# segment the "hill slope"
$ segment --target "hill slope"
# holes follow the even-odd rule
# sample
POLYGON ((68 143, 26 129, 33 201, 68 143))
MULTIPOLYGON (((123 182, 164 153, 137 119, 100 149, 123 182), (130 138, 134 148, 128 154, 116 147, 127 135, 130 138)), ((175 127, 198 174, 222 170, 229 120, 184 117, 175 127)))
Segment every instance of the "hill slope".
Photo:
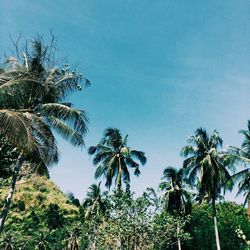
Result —
MULTIPOLYGON (((35 240, 38 245, 38 241, 42 239, 43 235, 48 235, 51 237, 59 238, 61 237, 65 238, 65 228, 70 228, 70 224, 80 219, 79 214, 79 208, 73 204, 67 197, 52 181, 45 177, 35 175, 27 179, 21 179, 17 184, 12 203, 5 225, 5 231, 14 237, 13 241, 16 244, 21 244, 32 241, 31 245, 35 244, 35 240)), ((1 206, 2 206, 4 197, 6 196, 8 189, 7 187, 1 190, 1 206)), ((61 249, 59 245, 57 249, 61 249)), ((9 236, 5 236, 7 239, 9 236)))

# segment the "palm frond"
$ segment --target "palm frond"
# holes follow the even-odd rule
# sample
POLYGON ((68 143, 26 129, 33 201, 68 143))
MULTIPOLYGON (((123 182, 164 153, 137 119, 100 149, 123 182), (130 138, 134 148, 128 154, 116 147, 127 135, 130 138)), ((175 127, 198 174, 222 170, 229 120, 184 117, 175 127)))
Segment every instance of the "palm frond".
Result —
POLYGON ((112 152, 107 151, 104 151, 96 153, 93 159, 93 164, 96 165, 97 165, 102 162, 106 159, 111 159, 113 156, 112 152))
POLYGON ((0 85, 0 108, 5 109, 14 109, 33 108, 37 103, 42 101, 43 93, 45 93, 45 87, 38 81, 30 79, 19 79, 17 80, 13 80, 9 81, 4 84, 0 85))
POLYGON ((165 191, 171 188, 171 186, 169 182, 163 181, 165 182, 161 182, 159 185, 159 189, 163 191, 165 191))
POLYGON ((177 176, 177 172, 176 168, 175 168, 171 166, 168 167, 163 170, 163 175, 162 179, 171 179, 175 180, 177 176))
MULTIPOLYGON (((130 174, 127 168, 125 167, 123 167, 122 170, 122 175, 123 181, 124 183, 128 183, 129 185, 130 181, 130 174)), ((140 173, 137 175, 138 176, 140 173)))
POLYGON ((188 146, 183 147, 181 151, 181 156, 186 157, 190 155, 195 154, 197 149, 194 147, 190 145, 186 145, 188 146))
POLYGON ((107 165, 101 164, 103 165, 99 165, 97 168, 95 172, 95 178, 98 179, 99 178, 107 171, 108 167, 107 165))
POLYGON ((37 143, 35 139, 32 134, 32 128, 29 122, 29 120, 25 114, 26 113, 21 113, 8 110, 0 110, 0 133, 8 139, 15 145, 19 148, 20 151, 31 152, 35 151, 37 148, 37 143))
POLYGON ((33 123, 32 124, 32 131, 33 137, 37 138, 38 145, 39 145, 38 149, 40 156, 39 158, 39 156, 35 159, 38 159, 42 157, 44 164, 49 165, 53 164, 54 163, 58 163, 59 158, 59 154, 56 142, 56 140, 49 126, 38 116, 29 113, 27 114, 26 114, 33 123))
POLYGON ((90 146, 88 149, 88 154, 91 155, 95 154, 96 150, 97 152, 97 147, 95 146, 90 146))
POLYGON ((145 165, 147 160, 145 156, 145 153, 141 151, 133 150, 130 151, 131 157, 135 157, 134 158, 139 160, 142 165, 145 165))
POLYGON ((87 134, 87 125, 88 119, 86 114, 85 111, 81 111, 65 105, 64 104, 54 103, 45 103, 47 104, 43 104, 38 107, 38 112, 42 115, 47 117, 48 116, 52 116, 65 122, 70 125, 72 124, 73 129, 77 132, 83 135, 87 134))
POLYGON ((78 76, 74 74, 70 73, 67 74, 62 76, 60 74, 58 81, 55 81, 54 83, 54 78, 49 78, 49 80, 47 80, 47 82, 52 81, 52 85, 56 90, 60 98, 60 100, 64 100, 68 95, 77 91, 79 91, 80 85, 78 82, 78 76))
POLYGON ((140 165, 133 160, 134 159, 127 157, 129 158, 125 158, 125 161, 128 166, 132 168, 138 168, 139 166, 140 165))
POLYGON ((71 128, 66 124, 59 119, 51 116, 46 119, 49 125, 54 129, 65 139, 69 141, 72 145, 77 146, 84 146, 84 142, 82 134, 80 134, 71 128))

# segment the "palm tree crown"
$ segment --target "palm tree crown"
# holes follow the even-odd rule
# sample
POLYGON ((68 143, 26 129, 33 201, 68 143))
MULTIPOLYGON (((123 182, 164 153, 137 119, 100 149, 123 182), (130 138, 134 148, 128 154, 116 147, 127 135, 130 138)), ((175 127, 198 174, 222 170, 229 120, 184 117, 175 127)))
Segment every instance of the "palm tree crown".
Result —
POLYGON ((50 53, 47 46, 46 48, 39 39, 32 42, 32 50, 29 54, 28 47, 21 57, 18 53, 17 58, 11 57, 6 60, 7 65, 5 69, 0 69, 0 135, 6 139, 19 153, 15 166, 12 171, 12 176, 11 187, 5 200, 0 219, 0 233, 3 229, 4 225, 13 195, 17 179, 21 168, 24 161, 34 162, 40 165, 39 167, 44 173, 51 164, 58 162, 58 151, 56 141, 52 129, 56 131, 62 136, 76 146, 80 146, 84 144, 83 137, 87 130, 86 124, 87 120, 85 112, 80 110, 74 109, 70 103, 64 102, 69 93, 79 89, 81 77, 77 74, 66 69, 51 68, 49 59, 50 53))
POLYGON ((130 175, 128 167, 134 169, 134 173, 137 177, 140 174, 139 165, 136 161, 137 159, 143 166, 146 162, 145 152, 143 152, 131 149, 127 146, 127 135, 123 139, 119 130, 115 128, 107 128, 104 132, 104 136, 101 140, 100 143, 95 146, 91 146, 88 150, 89 155, 94 155, 93 161, 94 165, 98 165, 95 173, 95 177, 98 178, 104 175, 106 179, 105 185, 110 189, 112 185, 113 180, 115 177, 115 184, 119 190, 122 190, 122 181, 127 184, 131 183, 130 182, 130 175))
POLYGON ((205 200, 209 201, 214 199, 215 200, 220 196, 221 190, 226 182, 230 177, 230 175, 227 169, 224 165, 224 158, 223 153, 218 150, 222 145, 223 142, 219 135, 217 131, 215 131, 209 136, 205 129, 200 128, 196 130, 196 131, 194 136, 189 137, 188 142, 189 145, 183 147, 181 154, 186 158, 184 161, 183 166, 187 171, 188 179, 191 185, 195 185, 196 184, 202 198, 205 200))
POLYGON ((185 190, 183 169, 178 170, 170 166, 166 168, 165 168, 163 172, 163 176, 162 179, 166 180, 159 184, 160 185, 160 189, 166 192, 165 193, 164 195, 166 199, 166 208, 168 212, 175 214, 184 214, 190 212, 191 206, 191 200, 190 193, 186 190, 185 190))
POLYGON ((106 203, 104 199, 103 198, 108 194, 105 192, 101 192, 101 187, 100 189, 101 181, 98 185, 94 184, 92 184, 89 188, 89 192, 88 190, 87 195, 83 203, 83 207, 86 208, 85 218, 89 218, 89 216, 93 213, 104 213, 106 208, 106 203))
POLYGON ((243 194, 245 198, 245 205, 250 198, 250 170, 249 166, 250 162, 250 119, 248 122, 248 126, 247 130, 240 130, 240 133, 244 135, 244 140, 240 148, 236 147, 230 147, 228 157, 233 164, 236 163, 243 163, 244 165, 244 169, 237 173, 232 176, 232 180, 235 182, 239 181, 238 186, 238 190, 237 195, 243 194))
POLYGON ((87 123, 86 113, 81 110, 74 109, 70 103, 65 102, 65 99, 69 93, 79 89, 80 76, 74 72, 70 72, 66 69, 62 69, 52 68, 46 64, 46 59, 48 55, 48 48, 43 46, 40 40, 35 40, 32 44, 32 52, 23 53, 23 60, 11 57, 6 60, 7 69, 1 70, 0 79, 0 133, 4 136, 16 146, 18 147, 19 151, 26 155, 31 155, 33 159, 38 158, 48 165, 58 160, 58 152, 55 139, 52 132, 52 129, 56 131, 62 136, 74 145, 79 146, 84 144, 83 137, 87 130, 86 121, 87 123))

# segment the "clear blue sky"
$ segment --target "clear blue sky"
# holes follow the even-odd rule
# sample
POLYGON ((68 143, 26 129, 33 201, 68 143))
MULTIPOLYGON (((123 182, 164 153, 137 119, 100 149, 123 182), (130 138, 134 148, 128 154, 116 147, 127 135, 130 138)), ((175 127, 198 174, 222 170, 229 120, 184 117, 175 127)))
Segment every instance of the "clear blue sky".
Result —
MULTIPOLYGON (((86 138, 86 146, 95 145, 101 137, 104 129, 109 126, 116 127, 129 134, 129 146, 145 151, 148 158, 148 164, 142 169, 140 178, 132 178, 132 189, 139 194, 148 186, 156 186, 159 182, 164 167, 171 165, 180 167, 183 159, 179 155, 181 147, 185 145, 187 137, 201 126, 210 131, 217 129, 223 138, 225 145, 240 145, 242 138, 237 131, 245 127, 250 116, 249 112, 250 102, 250 2, 246 0, 216 0, 204 1, 196 0, 89 0, 61 1, 2 0, 0 4, 0 41, 1 55, 11 47, 9 32, 15 39, 20 32, 29 39, 37 33, 47 35, 51 28, 58 39, 59 56, 67 58, 70 64, 75 65, 91 80, 93 86, 71 98, 77 107, 87 109, 90 119, 89 132, 86 138)), ((70 190, 81 200, 84 196, 88 186, 94 182, 94 168, 86 151, 73 148, 66 142, 58 139, 62 160, 51 171, 51 177, 65 192, 70 190)), ((229 195, 229 199, 234 199, 234 195, 229 195)))

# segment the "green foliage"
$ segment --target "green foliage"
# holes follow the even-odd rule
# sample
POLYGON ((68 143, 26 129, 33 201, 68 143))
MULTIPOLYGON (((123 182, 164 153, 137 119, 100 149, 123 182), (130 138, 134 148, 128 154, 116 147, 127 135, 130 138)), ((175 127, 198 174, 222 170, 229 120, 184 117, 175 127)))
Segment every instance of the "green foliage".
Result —
POLYGON ((59 210, 59 206, 56 204, 50 204, 46 211, 45 215, 46 219, 46 223, 47 223, 49 229, 56 229, 63 226, 64 220, 64 218, 62 214, 61 214, 59 210))
POLYGON ((21 200, 20 199, 17 203, 17 206, 20 212, 23 211, 25 211, 25 202, 21 200))
MULTIPOLYGON (((130 192, 125 193, 116 191, 113 194, 108 196, 108 203, 109 205, 106 212, 106 216, 100 219, 95 217, 91 219, 90 223, 99 222, 94 225, 95 229, 93 232, 95 236, 89 240, 99 249, 146 249, 150 250, 157 249, 166 249, 166 246, 170 247, 171 246, 176 247, 176 222, 172 216, 166 212, 161 213, 165 215, 157 214, 153 212, 151 200, 145 195, 134 199, 133 196, 130 192)), ((188 240, 188 233, 182 230, 184 223, 183 221, 179 221, 180 227, 180 240, 188 240)))
MULTIPOLYGON (((217 205, 216 206, 218 218, 218 228, 220 232, 220 241, 222 250, 248 250, 246 242, 242 239, 238 237, 237 232, 238 229, 241 229, 248 240, 250 239, 250 224, 249 220, 246 215, 246 209, 241 206, 231 202, 224 202, 217 205)), ((188 249, 192 250, 194 246, 201 250, 212 250, 216 248, 215 243, 214 227, 212 217, 212 208, 208 204, 204 203, 199 205, 194 205, 188 229, 191 235, 192 239, 188 245, 188 249)))
MULTIPOLYGON (((67 236, 68 232, 67 230, 73 221, 78 221, 79 212, 76 206, 67 203, 68 199, 54 184, 53 182, 44 177, 32 176, 32 178, 22 180, 17 183, 17 189, 14 195, 13 202, 9 216, 7 218, 5 231, 14 236, 14 242, 19 245, 24 244, 27 240, 27 249, 33 250, 35 245, 38 245, 42 236, 50 245, 50 249, 63 249, 62 247, 52 248, 51 246, 62 246, 62 242, 67 236), (43 197, 41 202, 39 197, 43 197), (23 210, 23 205, 25 206, 25 210, 23 210), (41 186, 43 190, 39 190, 41 186)), ((1 195, 4 197, 5 193, 1 195)))
MULTIPOLYGON (((181 150, 185 159, 183 165, 184 169, 177 170, 171 167, 164 169, 164 181, 160 185, 164 195, 160 198, 154 189, 150 188, 139 197, 130 192, 130 168, 137 177, 140 173, 139 166, 146 163, 145 152, 134 150, 127 146, 127 134, 124 138, 117 128, 107 128, 104 132, 104 136, 98 144, 89 148, 87 153, 94 155, 93 164, 97 166, 95 178, 104 176, 109 190, 114 182, 117 189, 111 194, 101 191, 100 185, 92 184, 82 205, 71 192, 66 196, 50 181, 44 177, 34 176, 33 172, 48 177, 48 166, 58 161, 58 151, 53 132, 57 132, 75 146, 85 145, 83 138, 87 131, 87 119, 85 111, 73 108, 71 103, 66 102, 69 94, 75 91, 81 90, 81 82, 85 86, 89 85, 89 81, 65 65, 59 68, 50 60, 53 46, 45 47, 40 39, 32 41, 31 50, 28 45, 22 54, 17 53, 17 58, 11 57, 6 60, 5 68, 0 70, 0 124, 1 128, 0 149, 0 200, 1 206, 7 193, 6 188, 10 183, 9 176, 13 176, 13 191, 17 180, 17 186, 4 234, 0 234, 0 249, 60 250, 67 249, 129 250, 133 249, 148 250, 174 250, 180 245, 185 249, 212 250, 216 248, 214 230, 217 226, 216 219, 213 225, 212 217, 218 218, 221 250, 247 250, 250 246, 250 225, 245 208, 231 202, 215 203, 221 196, 221 190, 232 186, 234 181, 239 181, 239 194, 244 194, 249 200, 249 170, 248 166, 250 157, 250 121, 248 121, 248 130, 239 131, 246 137, 241 148, 231 147, 229 153, 219 150, 222 146, 222 140, 216 130, 210 135, 200 127, 188 140, 188 145, 181 150), (196 199, 200 204, 193 204, 192 214, 190 194, 185 190, 186 176, 190 185, 195 186, 198 192, 196 199), (234 166, 241 161, 247 168, 230 178, 227 166, 234 166), (21 166, 25 160, 25 164, 18 179, 21 166), (20 163, 13 167, 20 157, 20 163), (126 188, 124 193, 123 184, 126 188)), ((219 237, 217 237, 217 245, 219 245, 219 237)))
POLYGON ((177 239, 179 238, 181 244, 185 244, 184 243, 189 241, 191 237, 189 232, 185 231, 185 226, 189 220, 189 217, 182 218, 178 217, 176 218, 170 215, 166 210, 155 216, 153 222, 152 221, 153 231, 153 237, 152 239, 154 243, 154 247, 151 249, 157 249, 162 250, 166 249, 173 250, 177 249, 177 239), (177 233, 177 226, 179 229, 179 233, 177 233))
POLYGON ((11 176, 13 170, 13 166, 15 163, 17 159, 19 154, 18 150, 3 137, 1 137, 0 140, 0 179, 5 178, 9 178, 7 177, 11 176))
MULTIPOLYGON (((55 67, 55 62, 52 61, 54 49, 53 43, 47 47, 39 36, 30 43, 26 43, 25 51, 20 51, 16 58, 12 56, 6 59, 4 69, 0 75, 0 122, 3 129, 1 134, 15 145, 27 156, 29 155, 31 159, 35 159, 35 155, 46 164, 54 163, 58 161, 58 154, 52 129, 56 130, 60 135, 76 146, 81 146, 84 144, 83 137, 86 133, 87 129, 87 118, 84 111, 73 108, 72 104, 67 102, 68 94, 80 90, 80 84, 86 86, 89 82, 82 75, 70 70, 62 65, 60 69, 55 67)), ((16 48, 18 52, 20 48, 16 48)))
MULTIPOLYGON (((84 217, 87 209, 82 206, 78 207, 69 202, 69 198, 65 195, 49 180, 44 177, 33 176, 32 178, 17 185, 17 189, 10 214, 6 222, 6 229, 7 235, 1 235, 0 242, 4 247, 11 243, 16 248, 23 246, 31 250, 42 248, 54 250, 69 249, 73 246, 77 246, 81 249, 87 249, 94 246, 98 249, 124 249, 161 250, 177 248, 177 235, 180 240, 183 249, 215 250, 214 229, 212 218, 212 210, 209 204, 204 203, 193 206, 192 213, 187 217, 176 217, 168 213, 162 206, 158 207, 158 202, 152 202, 152 196, 144 194, 136 198, 129 192, 116 192, 101 197, 105 205, 105 213, 93 212, 88 218, 84 217), (44 196, 43 203, 36 201, 40 194, 44 196), (25 210, 20 209, 21 200, 25 206, 25 210), (39 187, 47 187, 46 190, 41 191, 39 187), (177 225, 180 229, 177 234, 177 225)), ((246 209, 239 205, 227 202, 216 205, 218 213, 218 226, 220 231, 221 245, 222 250, 232 249, 247 250, 247 242, 250 238, 250 226, 246 214, 246 209), (230 242, 228 239, 230 234, 230 242)), ((98 211, 98 203, 95 211, 98 211)))

